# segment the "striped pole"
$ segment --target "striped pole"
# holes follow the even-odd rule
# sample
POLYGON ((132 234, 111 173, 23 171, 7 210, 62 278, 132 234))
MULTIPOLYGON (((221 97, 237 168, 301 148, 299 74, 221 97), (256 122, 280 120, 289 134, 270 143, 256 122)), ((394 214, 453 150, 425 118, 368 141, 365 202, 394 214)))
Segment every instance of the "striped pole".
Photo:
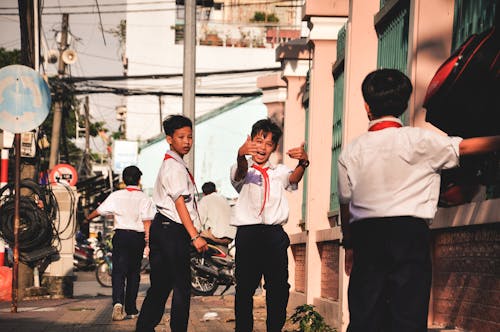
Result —
POLYGON ((1 151, 0 172, 0 188, 4 187, 8 182, 8 166, 9 150, 7 149, 2 149, 1 151))

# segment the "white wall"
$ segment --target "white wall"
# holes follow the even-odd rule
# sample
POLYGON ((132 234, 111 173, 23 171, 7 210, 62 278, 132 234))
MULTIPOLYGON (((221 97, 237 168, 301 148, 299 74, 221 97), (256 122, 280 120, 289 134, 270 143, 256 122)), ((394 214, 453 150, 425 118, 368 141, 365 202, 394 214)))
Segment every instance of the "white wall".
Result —
MULTIPOLYGON (((232 199, 238 195, 229 182, 229 169, 236 160, 236 152, 250 133, 253 123, 267 116, 267 110, 259 97, 200 123, 196 125, 195 160, 195 179, 199 192, 204 182, 211 181, 215 183, 220 194, 232 199)), ((154 185, 158 171, 168 146, 166 139, 162 140, 141 149, 138 160, 138 167, 143 171, 142 184, 145 192, 150 193, 154 185)))
POLYGON ((215 183, 219 193, 226 197, 231 198, 237 197, 237 193, 232 186, 229 179, 229 172, 230 168, 236 161, 237 150, 244 142, 251 131, 252 126, 256 121, 267 117, 267 110, 260 97, 199 124, 196 127, 195 170, 195 177, 199 191, 204 182, 211 181, 215 183))
MULTIPOLYGON (((175 33, 171 27, 175 25, 175 10, 158 12, 136 13, 127 13, 127 47, 126 52, 129 63, 128 75, 163 74, 182 73, 183 67, 183 45, 175 45, 175 33)), ((202 72, 249 69, 271 67, 280 67, 275 60, 275 48, 240 48, 205 46, 196 46, 196 72, 202 72)), ((127 97, 127 139, 144 141, 161 133, 159 123, 160 119, 158 97, 152 96, 127 97)), ((258 72, 233 75, 220 75, 197 79, 196 91, 206 93, 251 92, 256 91, 256 77, 263 75, 267 72, 258 72)), ((129 81, 127 86, 131 88, 136 87, 173 92, 182 92, 182 77, 174 79, 129 81)), ((236 98, 204 98, 196 97, 196 116, 200 116, 225 104, 236 98)), ((163 96, 162 116, 182 113, 182 97, 163 96)))

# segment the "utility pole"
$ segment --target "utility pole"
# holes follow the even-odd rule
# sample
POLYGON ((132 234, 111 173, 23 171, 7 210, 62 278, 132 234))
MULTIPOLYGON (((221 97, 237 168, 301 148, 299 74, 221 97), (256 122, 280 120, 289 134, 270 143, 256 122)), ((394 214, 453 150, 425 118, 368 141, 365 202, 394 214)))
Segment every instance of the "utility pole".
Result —
POLYGON ((184 53, 183 76, 183 115, 191 119, 193 123, 193 145, 191 151, 187 156, 187 160, 186 161, 191 172, 194 174, 194 170, 195 126, 195 92, 196 88, 195 84, 196 62, 196 0, 184 0, 185 12, 184 39, 184 53))
POLYGON ((87 160, 85 161, 85 165, 89 167, 88 162, 89 162, 88 157, 90 154, 90 123, 89 118, 90 114, 89 107, 89 96, 86 96, 85 99, 84 109, 85 119, 85 155, 87 160))
MULTIPOLYGON (((36 170, 33 163, 23 163, 22 171, 20 170, 21 160, 20 154, 21 138, 21 134, 16 133, 14 140, 16 149, 15 158, 15 162, 16 168, 15 173, 14 190, 16 197, 14 205, 14 241, 13 256, 12 297, 11 312, 16 314, 18 298, 23 299, 27 288, 33 285, 33 272, 29 266, 19 261, 19 249, 18 245, 19 237, 20 211, 20 195, 23 195, 20 185, 21 177, 35 179, 36 170)), ((38 70, 39 33, 38 26, 39 13, 38 8, 38 0, 18 0, 20 30, 21 38, 21 64, 38 70)))
POLYGON ((82 176, 84 178, 90 176, 92 172, 90 161, 90 121, 89 116, 90 118, 89 101, 89 96, 85 96, 84 111, 85 141, 85 147, 82 158, 82 162, 78 170, 79 176, 82 176))
MULTIPOLYGON (((53 124, 52 129, 50 152, 49 163, 49 169, 51 169, 57 164, 58 160, 60 140, 61 127, 62 121, 62 92, 60 88, 56 92, 56 97, 57 99, 54 106, 53 124)), ((63 52, 67 49, 68 32, 69 16, 66 12, 62 17, 61 34, 61 40, 59 46, 58 73, 58 77, 61 78, 65 75, 66 65, 62 58, 63 52)))
POLYGON ((164 132, 163 131, 163 123, 162 106, 162 95, 160 95, 158 96, 159 100, 159 111, 160 133, 164 132))

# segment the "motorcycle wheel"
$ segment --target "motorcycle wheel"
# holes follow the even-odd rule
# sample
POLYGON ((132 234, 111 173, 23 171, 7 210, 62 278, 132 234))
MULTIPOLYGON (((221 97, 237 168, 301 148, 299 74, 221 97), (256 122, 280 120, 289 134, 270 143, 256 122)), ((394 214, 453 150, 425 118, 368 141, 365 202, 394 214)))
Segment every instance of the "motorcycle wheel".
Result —
POLYGON ((196 265, 200 264, 200 258, 195 256, 191 258, 191 270, 192 280, 191 278, 192 294, 200 296, 212 296, 218 288, 218 283, 215 276, 208 276, 202 273, 196 269, 196 265))
POLYGON ((99 263, 95 270, 96 278, 100 285, 104 287, 112 287, 112 278, 110 266, 105 261, 101 261, 103 262, 99 263))
POLYGON ((141 262, 140 272, 143 273, 149 273, 151 269, 150 266, 149 259, 146 257, 144 257, 141 262))

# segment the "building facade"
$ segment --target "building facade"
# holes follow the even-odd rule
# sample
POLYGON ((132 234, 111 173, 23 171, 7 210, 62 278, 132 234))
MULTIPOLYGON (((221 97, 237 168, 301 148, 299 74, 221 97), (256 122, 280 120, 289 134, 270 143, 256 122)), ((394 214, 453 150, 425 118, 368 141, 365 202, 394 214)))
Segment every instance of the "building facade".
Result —
MULTIPOLYGON (((471 34, 485 31, 493 25, 499 10, 495 1, 484 0, 471 2, 460 0, 451 1, 399 0, 365 1, 306 0, 301 16, 310 29, 309 37, 282 44, 277 48, 276 57, 282 66, 281 78, 286 84, 286 95, 281 102, 284 129, 283 150, 287 150, 301 141, 305 141, 311 164, 307 171, 301 188, 302 194, 290 196, 291 206, 290 216, 286 229, 291 239, 291 247, 289 251, 291 295, 289 303, 290 310, 303 303, 313 304, 333 327, 345 332, 348 322, 347 293, 348 278, 344 271, 344 250, 338 245, 341 238, 337 184, 337 158, 343 146, 367 130, 368 121, 361 92, 361 84, 366 74, 378 68, 396 68, 406 73, 415 88, 402 120, 406 125, 422 127, 446 134, 426 121, 426 110, 423 105, 429 83, 438 68, 471 34)), ((500 290, 499 264, 500 260, 500 201, 498 191, 498 162, 486 155, 483 161, 492 165, 494 175, 480 184, 476 182, 475 191, 465 200, 440 207, 432 225, 433 281, 428 326, 454 328, 469 331, 497 331, 500 327, 498 294, 500 290)), ((281 80, 268 80, 259 86, 265 93, 283 89, 281 80)), ((269 104, 269 114, 276 114, 276 101, 269 104)), ((284 158, 284 163, 296 166, 289 158, 284 158)))

